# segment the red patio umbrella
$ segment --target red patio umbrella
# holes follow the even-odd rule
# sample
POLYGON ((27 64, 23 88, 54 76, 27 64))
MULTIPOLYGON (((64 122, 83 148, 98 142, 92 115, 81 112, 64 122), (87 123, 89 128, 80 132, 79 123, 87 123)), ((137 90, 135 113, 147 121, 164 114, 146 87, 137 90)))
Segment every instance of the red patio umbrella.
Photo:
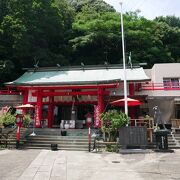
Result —
MULTIPOLYGON (((129 98, 127 98, 127 102, 128 106, 137 106, 142 104, 142 102, 138 101, 140 100, 129 98)), ((125 99, 123 99, 125 98, 114 101, 110 102, 111 105, 118 106, 124 106, 125 104, 125 99)))
POLYGON ((30 108, 34 108, 34 106, 30 104, 26 104, 22 105, 16 106, 17 109, 30 108))

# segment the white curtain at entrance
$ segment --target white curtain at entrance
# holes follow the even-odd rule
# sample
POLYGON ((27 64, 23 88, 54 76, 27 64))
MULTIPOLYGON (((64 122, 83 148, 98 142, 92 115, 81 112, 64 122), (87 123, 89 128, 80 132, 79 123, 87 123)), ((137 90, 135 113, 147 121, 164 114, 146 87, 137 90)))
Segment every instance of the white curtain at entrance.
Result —
POLYGON ((54 108, 54 116, 57 116, 58 114, 58 107, 56 105, 54 108))

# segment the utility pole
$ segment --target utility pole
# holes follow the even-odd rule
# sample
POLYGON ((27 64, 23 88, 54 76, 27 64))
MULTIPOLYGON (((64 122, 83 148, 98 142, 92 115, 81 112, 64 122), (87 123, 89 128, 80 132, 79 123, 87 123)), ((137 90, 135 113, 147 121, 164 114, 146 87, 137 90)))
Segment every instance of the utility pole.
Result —
POLYGON ((124 28, 123 19, 123 15, 122 4, 124 3, 120 2, 121 10, 121 26, 122 42, 122 47, 123 59, 123 63, 124 79, 124 95, 125 109, 125 113, 128 117, 128 112, 127 97, 127 81, 126 68, 125 53, 124 38, 124 28))

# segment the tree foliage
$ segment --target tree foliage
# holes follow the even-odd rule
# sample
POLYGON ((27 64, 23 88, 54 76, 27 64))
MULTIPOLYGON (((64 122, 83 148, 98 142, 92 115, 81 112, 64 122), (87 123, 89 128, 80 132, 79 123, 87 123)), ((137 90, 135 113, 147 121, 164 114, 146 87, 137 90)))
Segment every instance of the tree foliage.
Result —
POLYGON ((118 62, 116 58, 118 54, 120 57, 121 51, 121 44, 119 28, 119 22, 120 18, 117 13, 107 12, 102 13, 96 12, 95 8, 90 8, 85 6, 82 11, 83 12, 80 12, 76 15, 75 20, 73 24, 73 29, 75 33, 75 34, 74 38, 70 40, 70 43, 73 49, 72 55, 73 57, 74 62, 79 64, 82 60, 86 64, 101 64, 109 59, 110 59, 109 62, 113 63, 118 62), (110 53, 112 56, 109 58, 110 53))
POLYGON ((119 113, 117 110, 110 110, 108 111, 104 113, 103 112, 101 116, 102 122, 102 128, 101 126, 102 132, 103 132, 107 134, 108 136, 109 141, 115 141, 115 139, 119 129, 124 126, 126 126, 129 122, 129 117, 124 113, 120 111, 119 113))
POLYGON ((0 126, 5 125, 3 126, 15 125, 15 122, 16 118, 14 114, 11 114, 11 112, 6 112, 8 113, 1 114, 0 117, 0 126))
MULTIPOLYGON (((55 66, 56 64, 67 65, 77 65, 83 62, 86 64, 103 64, 106 60, 110 63, 122 63, 122 52, 120 22, 120 14, 102 0, 0 0, 0 74, 1 78, 0 83, 16 79, 22 72, 22 67, 32 67, 35 63, 41 66, 55 66)), ((173 16, 159 17, 154 20, 148 20, 143 17, 139 16, 138 11, 124 14, 124 25, 126 56, 130 51, 132 55, 132 63, 147 62, 149 67, 156 63, 180 62, 180 18, 173 16)))
POLYGON ((34 63, 38 62, 42 66, 50 66, 54 64, 59 63, 67 64, 68 62, 67 54, 65 53, 68 45, 67 36, 71 29, 71 25, 73 20, 73 16, 74 10, 63 0, 59 1, 49 0, 45 1, 41 0, 11 0, 7 3, 3 3, 6 1, 1 0, 1 4, 3 4, 3 10, 1 14, 0 31, 0 61, 10 61, 14 64, 14 68, 17 72, 23 67, 32 67, 34 63))
POLYGON ((180 28, 180 18, 175 16, 165 16, 167 17, 159 16, 161 17, 157 17, 155 20, 155 21, 162 22, 166 23, 167 24, 172 27, 176 27, 180 28))
POLYGON ((81 12, 85 5, 86 6, 91 7, 95 9, 97 13, 98 12, 115 12, 115 9, 111 6, 102 0, 68 0, 69 3, 73 6, 76 11, 77 12, 81 12))

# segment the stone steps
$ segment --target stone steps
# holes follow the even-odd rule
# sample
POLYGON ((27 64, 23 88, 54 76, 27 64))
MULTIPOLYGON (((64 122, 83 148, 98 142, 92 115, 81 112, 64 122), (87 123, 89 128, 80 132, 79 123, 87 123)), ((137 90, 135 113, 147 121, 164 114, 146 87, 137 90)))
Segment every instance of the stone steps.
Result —
MULTIPOLYGON (((168 134, 168 145, 169 149, 179 149, 180 147, 179 145, 178 147, 178 145, 174 139, 173 140, 172 134, 168 134)), ((155 142, 153 143, 148 144, 148 148, 152 149, 156 148, 156 143, 155 142)))
MULTIPOLYGON (((180 147, 178 143, 178 139, 175 137, 179 135, 177 134, 172 134, 172 133, 168 135, 168 145, 169 149, 179 149, 180 147)), ((180 143, 180 139, 179 137, 179 141, 180 143)))
MULTIPOLYGON (((55 144, 59 143, 64 144, 62 143, 73 144, 81 144, 79 145, 84 144, 88 144, 88 139, 78 139, 78 137, 75 137, 75 139, 69 138, 66 139, 64 138, 61 139, 61 138, 56 139, 58 138, 51 139, 53 138, 48 139, 47 137, 45 138, 40 138, 36 137, 38 138, 32 138, 34 139, 29 138, 24 141, 27 143, 43 143, 41 144, 47 143, 51 143, 49 144, 55 143, 55 144)), ((93 142, 93 140, 90 141, 93 142)))
MULTIPOLYGON (((61 131, 58 129, 36 129, 35 131, 37 135, 35 136, 28 136, 32 133, 32 129, 21 129, 21 146, 24 146, 24 148, 29 149, 49 149, 51 148, 51 144, 57 144, 59 149, 65 150, 88 151, 89 146, 88 141, 88 129, 81 129, 77 130, 71 129, 73 130, 67 130, 67 136, 63 136, 61 135, 61 131), (24 140, 23 138, 26 134, 26 138, 24 140)), ((175 149, 180 148, 180 134, 175 133, 177 134, 169 134, 168 137, 168 143, 169 149, 175 149)), ((9 136, 7 147, 10 148, 15 148, 16 146, 16 131, 12 132, 9 136)), ((155 142, 147 145, 148 148, 156 148, 155 142)), ((94 140, 92 137, 91 146, 92 148, 93 146, 94 140)))
MULTIPOLYGON (((72 151, 88 151, 87 148, 74 148, 76 147, 70 148, 69 147, 67 148, 65 147, 61 148, 58 146, 57 150, 61 150, 72 151)), ((46 146, 48 147, 43 148, 40 146, 29 146, 24 149, 44 149, 51 150, 51 146, 46 146)))
POLYGON ((51 140, 56 139, 61 139, 59 140, 66 139, 70 139, 68 140, 72 139, 73 139, 73 140, 77 138, 79 140, 86 140, 87 138, 87 136, 57 136, 53 135, 55 136, 49 135, 42 135, 30 136, 30 135, 26 138, 34 140, 32 139, 38 139, 36 138, 41 139, 53 139, 51 140))
MULTIPOLYGON (((37 129, 36 131, 35 129, 36 136, 30 136, 30 132, 28 136, 27 134, 26 140, 24 144, 24 148, 29 149, 51 149, 51 144, 57 144, 59 150, 68 150, 83 151, 87 151, 89 150, 88 133, 88 129, 71 130, 69 129, 65 131, 67 131, 67 135, 62 137, 61 132, 59 129, 37 129)), ((91 142, 92 147, 93 147, 94 139, 92 139, 91 142)))
MULTIPOLYGON (((49 149, 51 148, 51 144, 57 144, 58 149, 63 150, 74 150, 78 151, 76 150, 83 151, 88 151, 89 146, 88 143, 66 143, 68 142, 64 143, 55 141, 56 142, 36 142, 32 141, 34 142, 29 142, 24 144, 24 148, 27 149, 49 149)), ((92 145, 93 147, 93 144, 92 145)))
MULTIPOLYGON (((52 129, 46 128, 38 128, 33 131, 38 135, 45 135, 52 136, 50 135, 55 136, 61 136, 61 131, 66 131, 68 137, 69 136, 88 136, 88 129, 68 129, 64 130, 66 129, 50 128, 52 129)), ((33 130, 31 129, 33 128, 29 128, 28 131, 29 134, 31 134, 33 130)), ((92 129, 91 130, 92 133, 96 130, 92 129)))
POLYGON ((78 148, 76 149, 80 148, 79 149, 83 148, 87 150, 88 150, 88 145, 84 144, 63 144, 58 142, 56 143, 50 143, 52 142, 48 143, 46 142, 42 143, 36 142, 38 143, 32 142, 27 144, 29 145, 27 146, 26 144, 26 147, 35 147, 50 148, 51 146, 51 144, 57 144, 60 149, 67 148, 78 148))
MULTIPOLYGON (((3 128, 3 133, 5 134, 9 133, 8 136, 8 138, 6 139, 4 138, 0 141, 2 142, 1 144, 8 148, 15 148, 16 146, 16 130, 18 129, 14 129, 14 130, 11 128, 5 128, 4 130, 3 128), (7 141, 7 145, 6 143, 7 141)), ((27 130, 26 128, 21 128, 20 135, 21 139, 20 146, 23 146, 24 140, 23 142, 23 137, 27 130)))

